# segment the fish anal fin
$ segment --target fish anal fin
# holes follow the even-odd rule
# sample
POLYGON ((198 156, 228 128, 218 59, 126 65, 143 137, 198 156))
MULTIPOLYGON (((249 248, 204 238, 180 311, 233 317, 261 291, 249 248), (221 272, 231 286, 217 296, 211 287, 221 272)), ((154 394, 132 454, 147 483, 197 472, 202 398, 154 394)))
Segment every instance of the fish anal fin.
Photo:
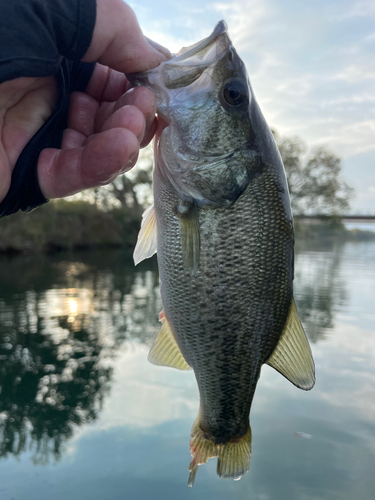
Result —
POLYGON ((251 429, 249 424, 246 434, 240 437, 223 444, 216 444, 210 439, 205 436, 199 425, 199 416, 192 428, 190 447, 191 454, 193 458, 190 464, 189 469, 190 473, 188 482, 188 486, 193 486, 197 471, 199 465, 206 463, 211 457, 218 457, 217 466, 217 473, 219 477, 238 480, 249 470, 251 450, 251 429))
POLYGON ((199 224, 197 207, 194 204, 186 202, 181 202, 177 208, 178 215, 180 236, 182 256, 185 267, 189 269, 193 275, 196 271, 199 263, 200 253, 200 241, 199 224))
POLYGON ((294 299, 292 300, 289 312, 282 334, 276 347, 266 363, 278 371, 294 385, 304 390, 311 390, 315 383, 315 367, 309 343, 299 318, 294 299))
POLYGON ((147 208, 143 214, 141 228, 139 232, 136 245, 133 256, 134 261, 135 265, 148 258, 149 258, 155 254, 157 250, 157 234, 156 217, 154 205, 153 204, 147 208))
POLYGON ((191 368, 185 360, 178 346, 168 322, 162 310, 163 317, 162 315, 161 320, 162 326, 148 355, 148 359, 152 364, 171 367, 181 370, 190 370, 191 368))

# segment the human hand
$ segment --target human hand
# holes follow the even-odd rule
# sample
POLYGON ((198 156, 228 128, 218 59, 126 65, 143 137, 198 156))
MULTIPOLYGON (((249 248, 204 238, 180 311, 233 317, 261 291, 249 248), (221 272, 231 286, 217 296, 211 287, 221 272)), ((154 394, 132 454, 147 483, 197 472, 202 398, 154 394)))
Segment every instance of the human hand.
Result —
MULTIPOLYGON (((72 93, 69 112, 68 127, 64 132, 61 149, 44 149, 38 158, 38 181, 43 194, 46 198, 62 197, 84 189, 108 183, 120 173, 128 170, 135 164, 139 149, 150 141, 156 128, 155 115, 155 102, 153 94, 145 88, 130 89, 124 73, 144 70, 155 67, 168 57, 168 50, 156 49, 143 36, 132 10, 121 0, 97 0, 97 19, 91 44, 83 61, 99 61, 84 93, 72 93)), ((12 171, 23 148, 44 123, 54 110, 56 99, 55 81, 52 77, 42 78, 20 78, 2 83, 0 89, 0 202, 9 190, 12 171)))

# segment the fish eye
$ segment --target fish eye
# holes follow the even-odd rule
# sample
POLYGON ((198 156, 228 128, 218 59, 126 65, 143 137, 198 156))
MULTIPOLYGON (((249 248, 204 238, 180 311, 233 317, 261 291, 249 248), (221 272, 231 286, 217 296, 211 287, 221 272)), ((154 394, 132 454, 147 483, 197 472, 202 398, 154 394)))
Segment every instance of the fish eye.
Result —
POLYGON ((239 81, 230 81, 226 83, 223 89, 223 96, 225 101, 229 106, 233 107, 237 107, 244 103, 248 101, 247 90, 243 83, 239 81))

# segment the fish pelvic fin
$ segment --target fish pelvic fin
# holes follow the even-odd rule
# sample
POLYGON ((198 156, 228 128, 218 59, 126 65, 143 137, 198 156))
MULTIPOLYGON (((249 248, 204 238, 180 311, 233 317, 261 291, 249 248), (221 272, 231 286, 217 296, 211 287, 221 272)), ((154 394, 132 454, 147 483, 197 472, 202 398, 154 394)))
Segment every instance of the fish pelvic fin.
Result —
POLYGON ((189 466, 190 476, 189 474, 188 486, 192 488, 199 465, 206 463, 210 458, 217 457, 217 473, 219 477, 239 480, 249 470, 251 450, 251 429, 249 424, 246 434, 240 437, 223 444, 215 444, 213 440, 207 438, 200 427, 197 419, 193 426, 191 435, 190 448, 191 454, 193 458, 189 466))
POLYGON ((282 334, 276 347, 266 363, 278 371, 294 385, 304 390, 311 390, 315 383, 315 367, 309 343, 299 318, 294 300, 293 298, 285 325, 282 334))
POLYGON ((134 251, 133 258, 135 265, 148 258, 154 255, 157 251, 157 236, 156 215, 154 205, 154 203, 143 212, 142 219, 141 228, 138 235, 136 246, 134 251))
POLYGON ((148 356, 148 360, 155 365, 172 367, 181 370, 190 370, 191 368, 185 360, 178 346, 168 321, 162 311, 160 315, 160 319, 162 326, 152 346, 148 356))
POLYGON ((192 275, 194 275, 198 267, 200 255, 200 238, 198 212, 196 205, 189 202, 181 202, 177 208, 182 255, 183 260, 185 267, 189 270, 192 275))

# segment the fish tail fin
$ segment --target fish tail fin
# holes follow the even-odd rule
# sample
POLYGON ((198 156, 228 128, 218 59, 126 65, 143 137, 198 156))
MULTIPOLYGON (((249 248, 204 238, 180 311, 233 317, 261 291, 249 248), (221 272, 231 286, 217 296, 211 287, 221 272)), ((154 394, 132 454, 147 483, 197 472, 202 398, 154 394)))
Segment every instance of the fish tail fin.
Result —
POLYGON ((193 486, 196 474, 199 466, 207 462, 211 457, 216 457, 218 453, 217 449, 217 445, 209 438, 205 437, 204 433, 199 425, 198 417, 193 426, 191 432, 190 449, 192 460, 189 466, 190 476, 189 474, 188 486, 191 487, 193 486))
POLYGON ((218 446, 218 452, 217 473, 220 478, 229 478, 234 480, 238 480, 249 470, 251 450, 251 429, 249 424, 246 434, 237 440, 235 441, 226 443, 218 446))
POLYGON ((188 482, 188 486, 192 487, 194 482, 199 465, 206 463, 211 457, 218 457, 217 469, 217 473, 219 477, 237 480, 241 478, 249 469, 251 448, 251 429, 249 424, 246 435, 224 444, 217 444, 212 440, 206 437, 204 432, 200 427, 197 419, 192 428, 190 444, 190 450, 193 458, 190 464, 189 469, 190 473, 188 482))

